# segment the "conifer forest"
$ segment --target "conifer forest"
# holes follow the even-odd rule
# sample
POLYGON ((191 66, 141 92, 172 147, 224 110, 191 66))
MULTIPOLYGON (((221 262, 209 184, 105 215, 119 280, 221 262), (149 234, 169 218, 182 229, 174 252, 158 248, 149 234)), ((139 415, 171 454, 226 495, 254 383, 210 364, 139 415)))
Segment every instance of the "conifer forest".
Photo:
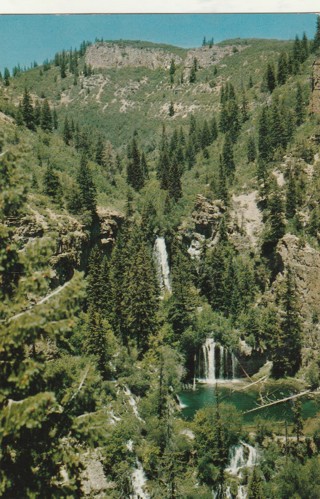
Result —
POLYGON ((141 41, 85 41, 76 49, 66 49, 40 64, 2 69, 0 81, 0 497, 7 499, 39 498, 182 499, 320 499, 320 15, 310 38, 299 32, 293 40, 238 38, 216 43, 210 34, 193 49, 141 41))

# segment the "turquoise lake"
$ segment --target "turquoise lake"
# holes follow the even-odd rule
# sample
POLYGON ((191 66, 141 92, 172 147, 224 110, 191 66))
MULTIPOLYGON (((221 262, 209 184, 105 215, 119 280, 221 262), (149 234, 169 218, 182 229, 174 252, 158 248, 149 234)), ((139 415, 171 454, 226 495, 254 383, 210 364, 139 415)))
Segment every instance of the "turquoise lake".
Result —
MULTIPOLYGON (((216 401, 215 388, 213 385, 198 385, 196 390, 185 390, 179 393, 179 399, 184 406, 182 410, 182 416, 189 420, 193 419, 195 412, 202 407, 215 405, 216 401)), ((234 405, 240 412, 244 412, 260 405, 259 394, 255 392, 248 393, 243 390, 238 391, 232 387, 219 386, 219 394, 220 402, 227 403, 234 405)), ((293 415, 292 411, 293 401, 289 401, 269 407, 248 414, 244 414, 243 419, 244 423, 250 424, 259 416, 269 420, 280 421, 288 420, 288 422, 292 421, 293 415)), ((301 398, 302 406, 302 417, 305 419, 311 417, 315 417, 320 410, 320 400, 308 399, 307 396, 301 398)), ((291 394, 288 390, 279 388, 269 393, 268 401, 284 398, 291 394)))

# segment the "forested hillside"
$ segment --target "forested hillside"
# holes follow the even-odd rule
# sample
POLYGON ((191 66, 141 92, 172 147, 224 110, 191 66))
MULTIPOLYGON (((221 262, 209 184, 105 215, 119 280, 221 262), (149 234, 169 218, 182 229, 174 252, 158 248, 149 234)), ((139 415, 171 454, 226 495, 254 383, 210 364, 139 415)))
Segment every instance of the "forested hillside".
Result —
POLYGON ((294 41, 238 39, 216 44, 204 39, 201 47, 189 50, 146 42, 83 42, 79 50, 67 50, 25 71, 18 67, 0 74, 0 437, 0 496, 6 498, 101 497, 114 498, 320 498, 320 397, 320 86, 320 20, 313 40, 300 33, 294 41))

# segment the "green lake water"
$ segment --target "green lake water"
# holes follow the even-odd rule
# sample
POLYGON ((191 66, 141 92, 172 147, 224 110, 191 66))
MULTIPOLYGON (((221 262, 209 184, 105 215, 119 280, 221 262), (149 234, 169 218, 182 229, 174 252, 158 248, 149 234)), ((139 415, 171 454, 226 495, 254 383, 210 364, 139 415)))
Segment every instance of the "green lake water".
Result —
MULTIPOLYGON (((182 410, 182 414, 186 419, 191 420, 197 410, 206 406, 211 406, 216 404, 215 387, 212 385, 198 385, 196 390, 184 390, 179 394, 179 398, 182 404, 186 406, 182 410)), ((228 403, 234 405, 240 412, 244 412, 260 405, 259 397, 258 393, 254 392, 249 393, 244 390, 239 391, 235 390, 231 387, 219 386, 219 397, 221 402, 228 403)), ((293 401, 289 401, 272 406, 244 415, 243 420, 245 424, 249 424, 255 420, 259 416, 269 420, 280 421, 288 420, 288 422, 292 421, 293 415, 292 411, 293 401)), ((302 417, 305 419, 316 416, 320 411, 320 400, 308 399, 307 396, 301 398, 302 406, 302 417)), ((269 402, 273 400, 284 398, 292 394, 286 389, 279 388, 271 393, 268 399, 269 402)))

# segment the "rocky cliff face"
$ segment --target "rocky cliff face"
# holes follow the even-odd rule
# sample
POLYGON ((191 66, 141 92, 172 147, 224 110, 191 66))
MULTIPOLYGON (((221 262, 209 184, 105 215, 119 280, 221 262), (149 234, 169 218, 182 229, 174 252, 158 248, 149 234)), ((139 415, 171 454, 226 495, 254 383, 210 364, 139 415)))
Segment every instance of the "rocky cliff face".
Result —
POLYGON ((200 258, 202 247, 205 240, 209 247, 214 245, 216 243, 221 220, 225 212, 225 208, 223 202, 219 200, 211 200, 200 194, 198 194, 196 198, 194 209, 191 216, 191 219, 185 220, 179 229, 183 237, 189 246, 188 251, 192 258, 200 258))
MULTIPOLYGON (((294 276, 300 300, 301 312, 304 317, 309 320, 312 318, 313 313, 320 314, 320 253, 309 245, 302 243, 300 239, 295 236, 287 233, 280 241, 277 248, 277 253, 280 263, 284 269, 290 266, 294 276)), ((275 285, 280 284, 283 274, 279 274, 275 285)))
MULTIPOLYGON (((57 213, 49 208, 41 211, 33 207, 29 206, 27 215, 21 219, 15 230, 15 240, 22 251, 27 245, 40 238, 44 238, 50 236, 55 242, 55 246, 51 259, 51 263, 59 281, 63 282, 71 278, 74 270, 83 268, 86 258, 87 258, 92 240, 88 231, 80 220, 67 213, 57 213)), ((110 251, 118 230, 124 220, 124 216, 119 212, 104 208, 99 208, 98 213, 96 237, 98 243, 99 241, 106 251, 110 251)))
POLYGON ((248 47, 243 45, 218 46, 197 48, 189 50, 184 61, 181 57, 173 53, 157 48, 148 47, 140 48, 119 43, 98 43, 87 48, 85 59, 87 64, 90 64, 93 68, 134 67, 146 67, 150 69, 155 69, 160 68, 169 69, 172 58, 176 65, 184 64, 185 69, 191 69, 195 58, 197 59, 197 64, 199 68, 206 68, 221 61, 225 56, 229 56, 241 51, 248 47))
POLYGON ((313 113, 319 114, 320 112, 320 59, 318 59, 314 62, 313 66, 312 85, 312 94, 310 104, 310 111, 313 113))
MULTIPOLYGON (((225 208, 224 203, 220 200, 211 200, 200 194, 196 198, 194 209, 190 220, 181 226, 184 236, 190 242, 189 252, 192 257, 199 257, 204 240, 208 247, 212 247, 218 242, 218 236, 221 220, 225 213, 225 208)), ((240 252, 249 248, 256 249, 258 245, 259 238, 263 227, 262 214, 257 205, 257 190, 250 193, 237 196, 233 196, 233 208, 230 212, 230 217, 227 222, 227 229, 230 240, 240 252)))
POLYGON ((175 54, 154 48, 137 48, 125 45, 110 43, 99 43, 89 47, 86 52, 86 63, 91 65, 93 68, 132 67, 147 67, 151 69, 164 68, 169 68, 172 58, 177 65, 183 62, 181 58, 175 54))

